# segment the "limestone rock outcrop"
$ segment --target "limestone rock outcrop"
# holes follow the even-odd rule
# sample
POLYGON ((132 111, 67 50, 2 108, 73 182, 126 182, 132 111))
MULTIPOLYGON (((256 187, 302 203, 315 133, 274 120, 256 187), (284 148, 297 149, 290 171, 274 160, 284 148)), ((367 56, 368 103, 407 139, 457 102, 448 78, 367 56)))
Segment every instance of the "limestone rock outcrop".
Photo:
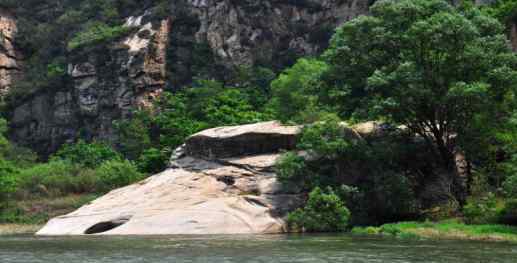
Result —
POLYGON ((153 20, 147 12, 140 16, 127 18, 125 26, 133 29, 132 33, 119 41, 87 51, 79 51, 75 56, 71 56, 68 67, 68 74, 71 80, 70 86, 63 90, 42 91, 27 99, 15 108, 10 121, 12 128, 12 139, 24 145, 34 148, 41 154, 46 155, 56 151, 63 143, 72 142, 78 138, 89 139, 95 138, 111 142, 117 141, 112 122, 128 117, 133 109, 148 107, 162 92, 166 83, 166 60, 170 26, 170 19, 153 20))
MULTIPOLYGON (((86 49, 79 48, 70 52, 65 52, 68 65, 68 82, 58 89, 46 88, 17 102, 10 116, 12 139, 21 145, 31 147, 43 156, 53 153, 64 143, 82 139, 101 139, 116 144, 117 140, 113 125, 114 121, 129 117, 132 110, 139 107, 148 107, 165 88, 176 90, 189 85, 194 78, 217 79, 233 85, 235 68, 260 65, 280 70, 293 63, 300 56, 318 54, 324 50, 336 26, 361 14, 367 13, 371 0, 286 1, 282 0, 245 1, 223 0, 168 0, 169 10, 166 14, 157 14, 160 10, 149 1, 141 1, 142 8, 131 12, 132 16, 127 18, 124 26, 132 28, 130 35, 113 43, 102 43, 86 49)), ((18 68, 14 63, 12 51, 5 64, 0 47, 0 80, 0 91, 3 83, 8 83, 13 75, 3 73, 7 65, 9 70, 18 68)))
POLYGON ((174 234, 252 234, 281 233, 286 230, 283 218, 287 212, 300 205, 302 198, 300 194, 285 191, 277 180, 273 168, 281 150, 289 150, 294 145, 284 144, 273 147, 278 137, 295 142, 300 127, 286 127, 274 122, 267 122, 250 125, 212 129, 192 136, 186 143, 184 152, 176 155, 169 169, 144 181, 113 191, 72 213, 52 219, 44 228, 39 231, 37 235, 81 235, 88 234, 111 235, 151 235, 174 234), (270 137, 271 147, 259 148, 249 148, 252 152, 242 152, 238 149, 244 144, 230 144, 237 139, 249 145, 265 143, 270 137), (222 155, 204 155, 210 151, 199 150, 199 147, 218 148, 221 142, 225 147, 222 155), (196 149, 196 156, 190 156, 187 149, 196 149), (204 141, 204 145, 190 145, 199 140, 204 141), (206 141, 207 136, 218 140, 206 141), (257 141, 256 134, 261 134, 257 141))
POLYGON ((16 21, 13 15, 8 12, 8 11, 0 9, 0 97, 6 94, 14 81, 19 78, 22 70, 22 58, 20 53, 15 47, 13 43, 17 32, 17 28, 16 21))
POLYGON ((199 71, 200 65, 195 65, 197 56, 196 49, 201 44, 206 45, 210 54, 214 56, 212 68, 205 69, 210 76, 219 73, 219 78, 231 77, 230 71, 234 67, 261 65, 267 65, 280 69, 292 63, 300 56, 319 54, 325 49, 335 28, 342 23, 368 12, 369 6, 375 1, 367 0, 337 0, 301 1, 269 0, 262 1, 250 0, 237 1, 229 0, 184 0, 175 2, 172 7, 172 16, 176 28, 171 33, 171 55, 174 59, 171 63, 171 70, 175 73, 171 78, 174 85, 182 85, 189 82, 193 76, 207 74, 199 71))

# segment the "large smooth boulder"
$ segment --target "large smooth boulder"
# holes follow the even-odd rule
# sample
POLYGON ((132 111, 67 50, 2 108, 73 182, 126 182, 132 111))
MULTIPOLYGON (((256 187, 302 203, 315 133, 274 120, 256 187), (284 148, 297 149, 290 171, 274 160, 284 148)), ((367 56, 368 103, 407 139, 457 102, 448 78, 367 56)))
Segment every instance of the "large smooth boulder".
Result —
MULTIPOLYGON (((258 155, 250 155, 243 151, 241 156, 207 160, 186 154, 178 154, 179 158, 174 161, 174 167, 136 184, 115 190, 72 213, 52 219, 37 235, 83 235, 87 234, 108 235, 154 235, 177 234, 254 234, 281 233, 286 231, 283 218, 287 212, 299 206, 302 200, 302 195, 285 191, 277 180, 273 167, 279 155, 278 148, 271 144, 266 147, 253 148, 254 140, 245 140, 260 138, 259 144, 264 144, 268 141, 275 142, 280 137, 287 141, 291 139, 299 127, 286 127, 276 123, 261 123, 261 124, 222 128, 210 130, 200 133, 209 138, 217 138, 212 141, 224 145, 234 145, 224 140, 235 141, 235 136, 254 151, 259 148, 262 153, 258 155)), ((198 146, 194 148, 189 144, 193 138, 200 138, 199 134, 192 137, 186 144, 186 148, 196 149, 200 152, 207 152, 198 146)), ((223 155, 234 155, 239 151, 224 147, 223 155)), ((209 149, 219 149, 210 144, 211 139, 203 139, 203 145, 209 149)))

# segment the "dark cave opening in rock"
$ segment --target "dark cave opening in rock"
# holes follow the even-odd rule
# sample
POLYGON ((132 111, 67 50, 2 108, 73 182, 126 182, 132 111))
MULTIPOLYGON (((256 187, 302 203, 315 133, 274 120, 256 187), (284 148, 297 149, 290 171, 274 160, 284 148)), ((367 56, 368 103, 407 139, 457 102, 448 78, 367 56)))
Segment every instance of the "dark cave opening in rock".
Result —
POLYGON ((85 231, 84 234, 89 235, 94 234, 98 234, 106 232, 114 229, 123 225, 128 222, 130 218, 122 218, 114 220, 108 221, 98 223, 92 226, 85 231))
POLYGON ((224 176, 217 178, 217 181, 222 182, 229 186, 234 185, 235 183, 235 178, 234 178, 231 176, 224 176))

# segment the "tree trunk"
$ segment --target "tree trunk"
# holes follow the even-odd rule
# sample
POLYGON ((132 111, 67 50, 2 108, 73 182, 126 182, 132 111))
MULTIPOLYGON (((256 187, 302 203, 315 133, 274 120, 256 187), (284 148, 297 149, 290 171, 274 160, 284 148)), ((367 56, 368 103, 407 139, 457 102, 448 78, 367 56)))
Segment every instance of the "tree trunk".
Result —
POLYGON ((444 168, 446 169, 447 173, 451 178, 452 186, 451 193, 461 206, 465 205, 468 194, 468 181, 470 170, 468 164, 464 155, 459 151, 450 149, 454 147, 449 147, 443 140, 437 139, 437 144, 439 153, 440 153, 444 168))

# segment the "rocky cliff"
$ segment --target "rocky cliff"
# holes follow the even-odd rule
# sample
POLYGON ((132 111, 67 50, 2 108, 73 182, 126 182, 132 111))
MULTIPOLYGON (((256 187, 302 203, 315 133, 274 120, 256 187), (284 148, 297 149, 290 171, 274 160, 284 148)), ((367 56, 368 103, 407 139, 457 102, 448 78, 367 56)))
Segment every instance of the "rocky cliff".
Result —
MULTIPOLYGON (((125 26, 132 28, 130 35, 114 42, 83 50, 75 50, 67 54, 69 83, 63 88, 45 88, 14 104, 10 119, 13 140, 34 148, 41 154, 53 153, 61 144, 81 138, 89 139, 98 138, 113 142, 117 140, 113 128, 113 121, 129 116, 131 109, 149 105, 161 92, 164 88, 177 89, 189 84, 195 77, 220 80, 226 82, 230 81, 236 68, 244 66, 266 66, 279 70, 292 63, 299 56, 318 54, 324 49, 335 27, 345 21, 367 12, 371 0, 352 0, 298 1, 276 0, 248 1, 220 0, 183 0, 168 2, 169 10, 165 18, 158 18, 157 9, 151 7, 146 11, 139 11, 127 19, 125 26)), ((0 51, 0 90, 4 90, 20 71, 18 55, 13 50, 10 38, 16 27, 11 16, 2 15, 1 29, 5 38, 3 47, 0 51)))
POLYGON ((275 122, 267 122, 234 127, 224 127, 204 131, 194 135, 188 139, 184 147, 177 150, 171 161, 171 168, 142 182, 113 191, 72 213, 52 219, 38 234, 43 235, 81 235, 88 234, 111 235, 207 234, 250 234, 281 233, 287 231, 283 219, 287 212, 299 206, 302 200, 302 195, 285 191, 277 180, 273 167, 282 150, 294 149, 299 126, 283 126, 275 122))
POLYGON ((22 71, 21 65, 22 59, 20 52, 15 47, 13 41, 17 31, 16 21, 13 15, 8 12, 8 11, 0 9, 0 97, 6 95, 10 87, 15 80, 19 78, 22 71))
POLYGON ((140 107, 147 107, 164 90, 166 75, 166 52, 168 45, 170 26, 169 19, 153 21, 146 14, 141 16, 127 18, 125 26, 133 29, 132 33, 123 39, 105 46, 100 46, 92 50, 70 55, 67 73, 71 80, 69 85, 59 90, 44 90, 39 92, 14 108, 11 120, 13 139, 26 145, 34 147, 41 153, 45 154, 54 152, 62 143, 72 141, 80 137, 88 139, 95 138, 110 141, 116 140, 113 129, 113 121, 128 117, 132 109, 140 107))
MULTIPOLYGON (((141 1, 141 8, 133 8, 125 22, 125 27, 131 28, 129 35, 111 42, 69 52, 64 47, 63 53, 68 63, 67 82, 61 87, 45 87, 15 103, 9 115, 13 140, 25 146, 29 146, 44 155, 54 152, 61 144, 81 138, 89 140, 96 138, 113 142, 118 141, 112 125, 114 121, 129 117, 132 109, 148 106, 164 89, 177 90, 189 85, 195 78, 220 80, 225 83, 234 84, 236 68, 252 66, 263 66, 279 71, 291 64, 299 57, 319 54, 324 50, 336 26, 361 14, 366 14, 374 0, 306 0, 302 1, 280 0, 180 0, 176 1, 165 1, 168 10, 163 15, 164 7, 154 6, 152 1, 141 1)), ((16 28, 16 18, 5 11, 0 11, 0 30, 3 36, 0 42, 0 94, 6 92, 13 82, 23 72, 22 55, 13 45, 16 28)), ((490 3, 490 0, 478 0, 478 4, 490 3)))
POLYGON ((172 8, 172 16, 175 20, 174 32, 172 32, 171 51, 172 62, 171 67, 173 84, 181 85, 189 82, 193 76, 206 72, 210 75, 219 70, 220 78, 229 78, 229 69, 236 66, 248 66, 255 65, 270 66, 281 68, 293 62, 295 58, 305 55, 312 55, 320 53, 326 46, 336 26, 361 14, 367 13, 371 0, 314 0, 300 1, 276 0, 257 1, 209 0, 176 1, 172 8), (214 62, 207 70, 200 69, 204 65, 195 65, 196 50, 195 46, 203 43, 208 46, 209 53, 216 58, 208 61, 214 62))

